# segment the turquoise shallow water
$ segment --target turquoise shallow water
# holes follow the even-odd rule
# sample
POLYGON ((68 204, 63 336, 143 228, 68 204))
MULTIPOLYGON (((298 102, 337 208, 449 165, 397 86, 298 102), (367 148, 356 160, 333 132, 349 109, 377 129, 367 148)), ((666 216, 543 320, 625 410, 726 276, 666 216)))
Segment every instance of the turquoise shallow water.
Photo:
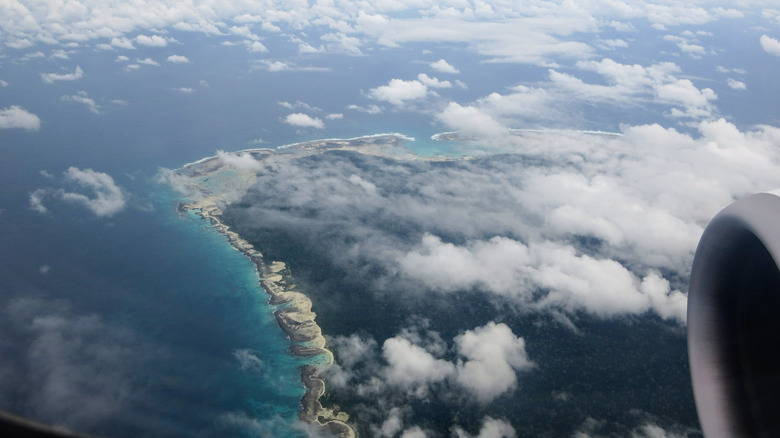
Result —
MULTIPOLYGON (((211 360, 223 362, 225 366, 215 375, 214 387, 223 386, 224 403, 218 407, 222 412, 215 417, 215 430, 231 430, 252 436, 303 436, 296 427, 299 402, 304 390, 300 382, 299 366, 313 360, 294 357, 289 352, 289 340, 279 327, 272 314, 274 308, 267 303, 268 297, 259 285, 257 272, 249 259, 230 245, 224 237, 193 213, 178 214, 174 208, 179 199, 167 188, 161 186, 155 194, 155 204, 166 211, 159 212, 164 219, 164 226, 170 229, 176 246, 175 252, 188 254, 187 258, 194 258, 195 265, 189 270, 203 270, 193 280, 187 280, 188 286, 179 290, 178 295, 190 295, 194 289, 200 302, 188 302, 189 309, 182 308, 183 312, 191 311, 193 306, 206 306, 216 313, 215 318, 225 318, 217 324, 216 336, 210 342, 212 347, 222 351, 211 360), (223 342, 230 345, 218 345, 223 342)), ((193 329, 187 323, 178 328, 183 331, 193 329)))

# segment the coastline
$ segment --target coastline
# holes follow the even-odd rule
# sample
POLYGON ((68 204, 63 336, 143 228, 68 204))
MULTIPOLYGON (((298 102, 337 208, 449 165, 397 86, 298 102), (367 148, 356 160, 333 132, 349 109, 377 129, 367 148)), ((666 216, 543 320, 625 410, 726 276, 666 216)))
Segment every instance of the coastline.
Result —
POLYGON ((368 155, 389 156, 398 159, 420 159, 399 146, 412 138, 399 134, 391 133, 370 135, 345 139, 322 139, 289 144, 276 149, 263 148, 251 149, 227 153, 241 159, 240 163, 225 162, 219 155, 205 158, 186 164, 162 178, 185 195, 186 201, 179 204, 178 209, 182 213, 191 211, 209 224, 225 237, 231 245, 250 259, 254 265, 259 277, 259 284, 269 296, 269 304, 276 307, 274 318, 290 340, 290 351, 292 355, 303 358, 318 358, 301 367, 301 381, 305 389, 298 415, 299 420, 316 426, 329 433, 344 438, 353 438, 359 436, 356 428, 349 424, 350 417, 337 406, 325 407, 319 401, 325 393, 325 382, 319 373, 334 362, 334 355, 328 348, 320 327, 316 323, 311 300, 304 294, 298 291, 291 273, 282 261, 265 261, 263 254, 221 220, 224 206, 239 200, 257 180, 258 167, 247 159, 253 159, 258 163, 280 159, 293 159, 332 150, 353 151, 368 155))
POLYGON ((210 202, 180 203, 177 209, 181 212, 192 211, 202 219, 208 221, 215 230, 224 236, 231 245, 246 256, 253 262, 260 278, 259 283, 270 298, 269 304, 281 307, 273 312, 277 322, 290 339, 291 345, 290 350, 293 355, 301 357, 325 356, 325 362, 319 366, 311 365, 301 365, 301 380, 305 388, 298 416, 301 421, 319 426, 328 432, 343 438, 357 438, 357 431, 347 423, 350 415, 339 410, 322 406, 319 400, 325 393, 325 382, 320 376, 320 367, 332 365, 334 358, 332 352, 326 348, 327 344, 319 326, 315 323, 316 313, 311 311, 312 301, 305 295, 292 289, 296 286, 285 263, 277 261, 267 264, 262 255, 254 246, 232 230, 220 220, 222 212, 218 206, 210 202))

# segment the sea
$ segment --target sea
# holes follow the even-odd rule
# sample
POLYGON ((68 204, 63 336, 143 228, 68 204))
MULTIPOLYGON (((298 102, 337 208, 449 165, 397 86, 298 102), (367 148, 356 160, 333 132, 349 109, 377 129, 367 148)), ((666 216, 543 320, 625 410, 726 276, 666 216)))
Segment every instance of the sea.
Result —
MULTIPOLYGON (((279 121, 289 111, 279 101, 302 102, 307 96, 288 96, 282 93, 317 73, 299 73, 280 79, 285 85, 273 88, 258 84, 264 73, 247 73, 249 65, 205 44, 197 46, 199 36, 179 35, 180 41, 189 41, 177 50, 195 63, 208 58, 223 71, 203 71, 168 77, 152 70, 132 77, 112 61, 116 54, 74 53, 70 62, 88 73, 83 81, 43 86, 36 72, 53 70, 50 60, 5 65, 2 78, 13 85, 0 90, 0 106, 19 105, 42 119, 39 131, 0 130, 0 304, 0 409, 48 423, 102 436, 127 437, 307 436, 297 416, 303 391, 299 368, 312 360, 291 355, 289 341, 276 322, 252 263, 200 217, 176 209, 185 198, 157 179, 161 168, 172 169, 223 150, 272 147, 319 138, 343 138, 395 131, 416 139, 406 144, 425 156, 448 152, 429 137, 442 129, 403 113, 380 118, 360 113, 323 131, 295 129, 279 121), (95 195, 63 177, 69 167, 105 173, 121 188, 127 206, 116 214, 99 217, 81 205, 64 201, 55 194, 60 190, 95 195), (60 98, 82 92, 94 97, 100 111, 96 114, 60 98), (42 190, 45 213, 31 209, 30 195, 42 190), (191 85, 198 90, 188 95, 167 89, 191 85)), ((322 111, 343 111, 350 101, 343 99, 322 111)))

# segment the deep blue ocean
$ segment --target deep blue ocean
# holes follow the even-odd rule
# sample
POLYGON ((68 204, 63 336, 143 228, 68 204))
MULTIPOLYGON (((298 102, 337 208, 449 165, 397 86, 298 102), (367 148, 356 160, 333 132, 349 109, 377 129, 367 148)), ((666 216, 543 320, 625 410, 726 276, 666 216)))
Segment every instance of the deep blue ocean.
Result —
MULTIPOLYGON (((119 437, 306 436, 296 419, 303 391, 299 367, 307 361, 289 354, 289 341, 276 323, 252 263, 197 216, 178 213, 179 195, 155 180, 159 167, 174 168, 222 150, 277 146, 319 138, 352 137, 384 132, 399 132, 418 139, 409 145, 422 154, 438 154, 442 145, 428 139, 442 128, 421 117, 393 112, 381 117, 358 114, 330 123, 327 130, 297 130, 278 121, 290 111, 277 102, 302 100, 327 112, 345 112, 346 105, 360 101, 359 88, 337 100, 296 85, 313 84, 320 73, 303 72, 280 76, 265 72, 248 72, 247 60, 226 50, 198 44, 198 36, 180 35, 179 40, 194 39, 175 50, 189 57, 198 69, 181 69, 176 74, 153 68, 127 73, 113 59, 117 53, 74 53, 70 62, 86 71, 84 80, 43 85, 30 71, 54 71, 56 62, 44 58, 5 66, 3 79, 14 85, 0 89, 0 107, 17 104, 41 117, 39 131, 0 130, 0 347, 0 408, 48 422, 93 433, 119 437), (39 189, 90 192, 65 181, 62 173, 72 166, 109 174, 122 189, 128 205, 111 217, 97 217, 83 207, 45 196, 46 215, 30 209, 30 194, 39 189), (101 106, 99 115, 59 98, 85 90, 101 106), (183 86, 198 88, 189 96, 166 89, 183 86)), ((367 76, 363 70, 354 73, 365 90, 402 72, 387 71, 382 78, 367 76)))

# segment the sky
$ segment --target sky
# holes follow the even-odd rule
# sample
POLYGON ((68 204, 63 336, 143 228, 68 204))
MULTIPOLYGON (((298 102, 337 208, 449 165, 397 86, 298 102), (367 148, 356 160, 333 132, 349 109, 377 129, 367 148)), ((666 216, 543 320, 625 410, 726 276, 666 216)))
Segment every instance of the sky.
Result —
MULTIPOLYGON (((122 2, 58 1, 0 1, 0 148, 7 158, 1 168, 0 219, 19 235, 31 234, 33 221, 77 220, 108 228, 150 210, 137 181, 154 179, 159 167, 174 168, 220 151, 279 146, 304 140, 396 132, 415 138, 408 146, 423 156, 442 154, 478 157, 458 164, 383 162, 339 156, 276 163, 259 183, 274 190, 256 206, 277 228, 306 240, 337 231, 358 244, 313 246, 337 269, 383 273, 367 285, 379 295, 422 289, 444 298, 476 290, 495 301, 554 319, 572 333, 587 332, 588 321, 620 322, 650 315, 670 330, 685 329, 687 279, 696 244, 710 217, 735 199, 780 187, 780 114, 774 104, 780 91, 775 73, 780 66, 780 9, 770 1, 533 1, 522 4, 506 1, 274 1, 122 2), (436 141, 432 135, 456 131, 458 141, 436 141), (323 220, 304 225, 305 214, 315 214, 323 220)), ((531 354, 532 344, 507 317, 477 317, 471 325, 445 329, 428 326, 423 319, 399 322, 389 333, 351 333, 335 330, 331 339, 345 361, 333 369, 333 382, 356 383, 369 398, 381 384, 407 390, 418 402, 444 386, 483 404, 522 390, 522 380, 545 366, 531 354), (372 382, 365 369, 374 370, 381 380, 372 382)), ((120 345, 132 336, 72 303, 57 311, 36 299, 3 304, 73 321, 69 330, 104 331, 120 345)), ((371 418, 375 435, 417 437, 435 432, 413 421, 406 398, 371 418)), ((483 417, 447 430, 452 436, 513 437, 519 425, 486 409, 483 417)), ((637 436, 677 436, 684 429, 644 419, 628 428, 637 436)), ((592 418, 571 434, 598 436, 601 418, 592 418)), ((57 320, 43 319, 25 329, 48 334, 57 320)), ((266 166, 223 154, 233 165, 268 170, 266 166)), ((30 273, 46 275, 50 261, 31 262, 30 273)), ((6 237, 7 244, 35 246, 35 238, 6 237)), ((128 382, 124 369, 110 379, 128 382)), ((54 354, 43 342, 39 354, 54 354)))

